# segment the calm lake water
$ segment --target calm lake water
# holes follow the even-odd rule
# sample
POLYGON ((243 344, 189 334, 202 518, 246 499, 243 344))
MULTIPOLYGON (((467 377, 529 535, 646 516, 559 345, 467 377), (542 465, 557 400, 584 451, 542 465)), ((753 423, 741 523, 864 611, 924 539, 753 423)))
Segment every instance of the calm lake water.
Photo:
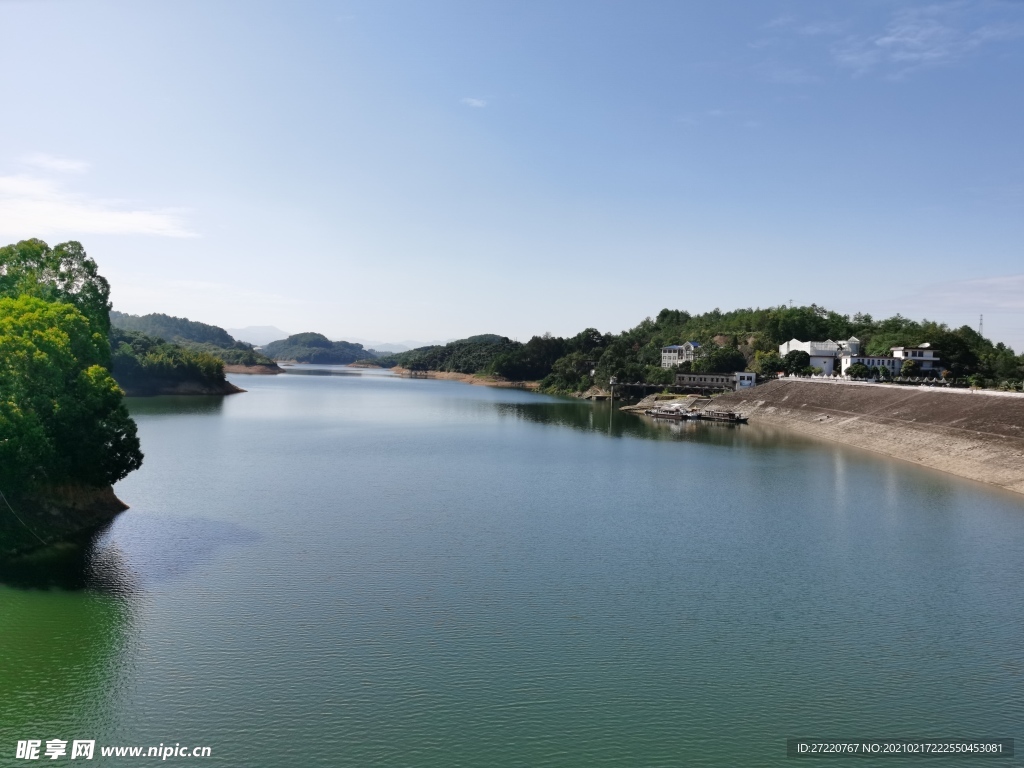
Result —
MULTIPOLYGON (((347 374, 234 378, 249 393, 226 398, 133 399, 146 465, 116 488, 128 510, 80 554, 0 569, 0 765, 37 764, 13 760, 18 739, 93 739, 104 745, 210 745, 209 765, 279 768, 297 766, 783 766, 787 738, 1024 737, 1024 498, 855 450, 752 426, 658 424, 602 407, 515 391, 351 372, 347 374)), ((101 759, 93 764, 155 765, 159 760, 101 759)), ((935 760, 927 764, 972 765, 978 760, 935 760)), ((1024 765, 1021 757, 981 765, 1024 765)))

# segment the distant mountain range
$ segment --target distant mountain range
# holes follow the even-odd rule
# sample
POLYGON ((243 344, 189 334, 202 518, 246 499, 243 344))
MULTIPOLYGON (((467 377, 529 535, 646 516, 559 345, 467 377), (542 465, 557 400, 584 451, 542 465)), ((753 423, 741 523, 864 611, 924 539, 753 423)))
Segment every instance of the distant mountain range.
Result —
POLYGON ((351 337, 347 340, 361 344, 366 348, 375 350, 381 352, 398 353, 429 346, 442 346, 454 340, 455 339, 425 341, 409 340, 405 340, 398 342, 383 342, 360 338, 351 337))
MULTIPOLYGON (((230 328, 226 329, 229 334, 236 339, 258 346, 265 346, 273 342, 284 340, 292 334, 274 326, 248 326, 241 328, 230 328)), ((345 337, 345 341, 361 344, 364 348, 376 350, 380 352, 397 353, 427 346, 445 345, 453 339, 428 341, 406 340, 398 342, 384 342, 358 337, 345 337)))
POLYGON ((284 339, 289 336, 289 333, 274 326, 248 326, 243 328, 231 328, 225 330, 235 339, 259 346, 263 346, 272 342, 284 339))

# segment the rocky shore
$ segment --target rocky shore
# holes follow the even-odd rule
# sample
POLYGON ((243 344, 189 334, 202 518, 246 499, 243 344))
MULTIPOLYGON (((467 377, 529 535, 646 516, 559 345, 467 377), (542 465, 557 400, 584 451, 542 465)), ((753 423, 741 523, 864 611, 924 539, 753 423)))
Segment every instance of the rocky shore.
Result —
POLYGON ((147 397, 161 395, 228 395, 247 391, 227 381, 213 384, 190 381, 169 381, 154 380, 148 382, 143 386, 129 386, 121 385, 127 397, 147 397))
POLYGON ((536 390, 540 387, 540 381, 531 381, 521 382, 504 380, 497 377, 480 374, 467 374, 454 372, 434 371, 412 371, 398 367, 389 370, 404 377, 451 380, 470 384, 497 387, 536 390))
POLYGON ((0 499, 0 556, 15 556, 56 544, 83 539, 128 508, 115 494, 111 487, 99 488, 79 486, 62 486, 35 492, 0 499))
POLYGON ((752 424, 761 423, 782 426, 799 432, 880 453, 1024 494, 1024 395, 848 383, 782 379, 746 391, 726 394, 714 399, 715 407, 742 412, 752 424))
POLYGON ((246 366, 247 365, 227 364, 224 365, 224 372, 227 374, 263 375, 275 375, 285 373, 284 369, 275 363, 270 365, 265 364, 246 366))

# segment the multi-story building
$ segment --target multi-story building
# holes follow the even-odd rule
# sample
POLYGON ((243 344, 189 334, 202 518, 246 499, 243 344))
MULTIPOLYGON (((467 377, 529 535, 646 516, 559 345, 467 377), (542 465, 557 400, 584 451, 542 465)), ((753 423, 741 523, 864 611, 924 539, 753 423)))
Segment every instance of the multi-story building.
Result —
POLYGON ((841 375, 847 375, 848 368, 852 365, 861 363, 870 368, 885 368, 894 376, 900 376, 903 363, 907 360, 913 360, 919 364, 919 373, 933 373, 941 370, 941 361, 936 350, 932 349, 929 343, 925 343, 917 347, 891 347, 892 354, 881 356, 870 356, 845 353, 841 354, 841 375))
POLYGON ((684 362, 693 362, 696 351, 700 348, 700 344, 692 341, 687 341, 680 345, 672 345, 661 348, 662 356, 661 367, 667 369, 684 362))
POLYGON ((840 373, 845 376, 850 366, 858 363, 862 363, 869 368, 879 368, 883 367, 887 369, 891 375, 895 376, 899 375, 900 369, 902 362, 891 356, 867 356, 845 353, 840 358, 841 362, 840 373))
POLYGON ((734 373, 676 373, 676 385, 698 389, 738 390, 756 386, 756 374, 751 372, 738 372, 734 373))
POLYGON ((820 368, 825 375, 833 375, 837 370, 837 362, 843 353, 859 354, 860 348, 860 340, 852 336, 849 340, 836 342, 830 339, 823 341, 800 341, 794 338, 789 341, 779 345, 779 353, 783 358, 791 351, 804 351, 810 356, 810 368, 820 368))
POLYGON ((924 343, 915 347, 895 347, 891 348, 892 353, 895 358, 900 361, 900 366, 906 360, 913 360, 918 363, 920 371, 923 373, 941 370, 941 360, 938 355, 938 351, 933 349, 929 343, 924 343))

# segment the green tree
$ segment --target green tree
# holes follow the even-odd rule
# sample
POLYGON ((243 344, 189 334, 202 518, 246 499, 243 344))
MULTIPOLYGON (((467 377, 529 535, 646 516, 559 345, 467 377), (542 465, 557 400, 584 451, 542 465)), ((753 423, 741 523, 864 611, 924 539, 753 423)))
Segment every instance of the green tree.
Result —
POLYGON ((847 368, 846 376, 847 375, 854 378, 871 378, 871 369, 863 363, 858 362, 851 365, 847 368))
POLYGON ((20 492, 37 486, 73 483, 100 487, 113 484, 141 465, 142 457, 135 425, 123 404, 122 393, 105 366, 110 357, 107 339, 81 311, 67 303, 49 302, 33 296, 0 299, 0 487, 20 492))
POLYGON ((900 371, 902 377, 914 377, 918 375, 920 365, 915 360, 907 359, 902 363, 900 371))
POLYGON ((750 369, 763 375, 774 374, 784 370, 785 364, 782 358, 774 351, 757 351, 750 369))
POLYGON ((74 241, 65 242, 51 248, 42 240, 30 239, 0 248, 0 296, 16 297, 22 295, 30 295, 49 301, 65 302, 74 306, 87 318, 94 328, 106 335, 110 329, 109 313, 111 308, 109 298, 110 288, 106 279, 99 275, 95 261, 88 257, 81 243, 74 241))
POLYGON ((702 346, 693 362, 692 370, 696 373, 726 373, 746 370, 746 359, 738 349, 731 347, 718 347, 712 343, 702 346))
POLYGON ((656 384, 671 385, 675 383, 675 379, 677 368, 662 368, 659 366, 648 366, 645 372, 645 376, 644 381, 647 383, 656 384))
POLYGON ((802 373, 810 367, 810 357, 809 353, 799 350, 792 350, 785 355, 782 359, 783 363, 783 370, 787 373, 802 373))

